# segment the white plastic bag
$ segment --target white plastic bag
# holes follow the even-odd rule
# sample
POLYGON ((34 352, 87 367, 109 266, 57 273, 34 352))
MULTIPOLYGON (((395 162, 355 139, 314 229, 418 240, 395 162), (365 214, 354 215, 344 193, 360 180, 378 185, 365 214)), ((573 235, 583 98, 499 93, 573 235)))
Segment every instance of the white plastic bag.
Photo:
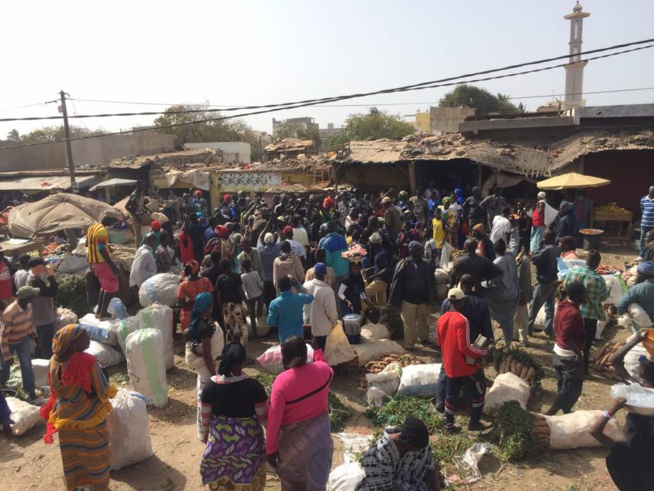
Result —
POLYGON ((173 312, 171 308, 165 305, 156 303, 139 311, 138 315, 140 320, 140 328, 152 328, 160 330, 162 333, 164 341, 166 368, 168 371, 174 367, 174 352, 173 329, 173 312))
MULTIPOLYGON (((624 357, 624 366, 626 370, 633 379, 642 384, 645 381, 639 376, 640 368, 640 362, 639 360, 641 356, 648 356, 648 352, 643 345, 639 343, 626 353, 624 357)), ((630 342, 636 334, 632 334, 625 342, 630 342)))
POLYGON ((177 293, 180 282, 180 276, 172 273, 160 273, 146 280, 141 286, 139 290, 139 301, 142 307, 146 307, 155 303, 159 303, 173 308, 177 303, 177 293))
MULTIPOLYGON (((224 346, 224 334, 222 329, 216 325, 216 329, 211 339, 211 352, 214 362, 221 356, 224 346)), ((204 358, 205 357, 196 355, 187 345, 185 349, 185 360, 188 367, 196 370, 201 367, 206 365, 204 358)), ((201 345, 198 345, 195 349, 198 353, 202 353, 203 349, 201 345)))
POLYGON ((426 365, 410 365, 402 369, 402 377, 400 381, 400 386, 397 390, 397 393, 409 397, 434 397, 436 394, 436 385, 438 382, 438 376, 440 375, 442 366, 440 363, 431 363, 426 365))
MULTIPOLYGON (((278 374, 284 371, 281 349, 281 345, 277 345, 270 348, 257 358, 258 363, 262 365, 267 371, 273 374, 278 374)), ((313 356, 314 352, 312 347, 307 344, 307 362, 313 362, 313 356)))
POLYGON ((113 408, 107 418, 107 424, 111 449, 111 469, 116 470, 142 461, 149 458, 154 454, 149 433, 149 422, 146 405, 146 400, 144 396, 136 392, 131 392, 120 388, 117 394, 111 401, 113 408))
POLYGON ((626 399, 629 406, 633 406, 637 408, 650 409, 648 410, 654 409, 654 389, 650 388, 644 387, 638 383, 634 384, 626 384, 620 383, 612 386, 610 394, 614 398, 622 397, 626 399))
POLYGON ((361 337, 369 341, 376 341, 384 339, 388 339, 389 335, 388 329, 385 325, 381 324, 368 323, 361 328, 361 337))
POLYGON ((118 346, 117 332, 120 322, 118 319, 111 319, 102 321, 96 318, 92 312, 79 319, 78 324, 84 327, 91 339, 110 346, 118 346))
POLYGON ((91 339, 89 348, 85 350, 85 352, 94 356, 95 356, 99 364, 104 367, 107 368, 120 364, 124 359, 123 354, 115 348, 99 342, 92 340, 91 339))
POLYGON ((32 359, 32 368, 34 376, 35 382, 35 387, 40 388, 49 385, 48 379, 48 375, 50 360, 46 359, 32 359))
POLYGON ((153 329, 139 329, 128 336, 126 341, 127 365, 130 382, 134 389, 145 396, 148 404, 163 408, 167 403, 168 397, 168 386, 166 378, 166 368, 164 356, 164 341, 160 330, 153 329))
POLYGON ((445 265, 450 262, 452 254, 454 250, 452 246, 449 242, 446 241, 443 243, 443 247, 441 252, 440 263, 441 265, 445 265))
POLYGON ((524 410, 526 410, 528 401, 531 391, 529 384, 524 380, 512 373, 505 373, 497 376, 486 397, 483 412, 489 415, 493 415, 502 407, 505 402, 512 401, 517 401, 524 410))
POLYGON ((344 447, 343 462, 348 463, 357 462, 359 455, 366 452, 370 447, 374 441, 373 435, 364 435, 356 433, 339 433, 338 436, 342 442, 344 447))
POLYGON ((466 480, 466 484, 471 484, 481 479, 483 475, 479 469, 479 462, 484 454, 490 454, 492 451, 490 444, 478 442, 469 447, 460 459, 463 467, 469 469, 473 474, 472 478, 466 480))
POLYGON ((392 399, 392 397, 385 392, 378 388, 373 386, 368 388, 366 394, 366 400, 369 406, 376 408, 379 408, 392 399))
POLYGON ((397 342, 386 339, 381 340, 361 342, 363 343, 352 346, 358 357, 359 367, 363 366, 371 360, 375 360, 382 356, 397 353, 404 353, 404 349, 397 342))
POLYGON ((331 366, 336 366, 345 363, 347 363, 355 359, 357 355, 350 345, 347 337, 344 332, 341 322, 339 321, 336 326, 333 327, 327 336, 324 355, 325 358, 331 366))
POLYGON ((78 317, 72 310, 60 307, 56 309, 56 313, 54 325, 54 331, 57 332, 62 328, 68 325, 73 324, 77 324, 78 320, 78 317))
MULTIPOLYGON (((375 391, 371 391, 371 389, 378 389, 392 398, 397 392, 400 386, 400 382, 403 371, 401 366, 397 363, 389 363, 379 374, 369 373, 365 375, 368 391, 368 396, 369 404, 371 398, 378 403, 380 398, 372 396, 375 395, 375 391)), ((382 404, 375 406, 379 408, 382 404)))
POLYGON ((365 472, 363 468, 359 463, 354 462, 352 463, 344 463, 337 467, 330 473, 327 487, 328 491, 355 491, 357 485, 362 481, 365 476, 365 472))
POLYGON ((629 316, 632 320, 635 325, 636 329, 648 327, 652 324, 652 322, 647 312, 643 308, 643 307, 636 303, 633 303, 628 306, 628 312, 629 316))
POLYGON ((615 275, 602 275, 602 279, 603 278, 610 292, 609 298, 603 302, 604 304, 617 305, 622 295, 622 284, 620 279, 615 275))
POLYGON ((608 323, 608 321, 600 321, 598 320, 596 332, 595 337, 596 340, 601 340, 601 338, 602 334, 608 323))
POLYGON ((35 426, 41 424, 45 424, 45 420, 41 419, 39 407, 32 405, 17 398, 7 396, 6 401, 11 411, 11 419, 15 422, 11 427, 12 433, 14 436, 18 436, 22 435, 35 426))
POLYGON ((138 315, 135 315, 123 320, 118 324, 117 333, 117 340, 122 352, 126 355, 126 340, 129 334, 136 331, 136 330, 140 329, 140 319, 138 315))
MULTIPOLYGON (((580 410, 572 413, 556 416, 544 416, 550 428, 550 445, 552 449, 569 449, 595 447, 600 447, 601 445, 590 433, 591 428, 602 415, 602 410, 580 410)), ((615 419, 610 419, 603 433, 616 441, 624 441, 624 433, 615 419)))

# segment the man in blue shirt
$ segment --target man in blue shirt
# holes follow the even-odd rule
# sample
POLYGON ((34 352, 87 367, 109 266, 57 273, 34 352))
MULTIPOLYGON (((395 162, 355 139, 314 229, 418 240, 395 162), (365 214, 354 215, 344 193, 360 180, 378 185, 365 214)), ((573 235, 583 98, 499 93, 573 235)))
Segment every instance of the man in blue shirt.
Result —
MULTIPOLYGON (((292 291, 293 282, 290 277, 284 277, 279 280, 278 285, 280 292, 279 296, 271 302, 268 314, 267 322, 271 329, 277 328, 280 342, 282 343, 292 336, 296 336, 303 337, 303 306, 314 301, 314 296, 306 293, 296 293, 292 291)), ((294 285, 299 291, 302 290, 302 284, 298 282, 294 285)))
MULTIPOLYGON (((623 295, 617 305, 617 313, 621 315, 627 312, 630 305, 635 303, 641 306, 649 315, 650 319, 654 321, 654 262, 647 261, 640 264, 637 269, 637 283, 626 292, 623 295)), ((650 326, 638 326, 642 328, 650 326)))
MULTIPOLYGON (((337 227, 335 221, 329 221, 327 225, 327 235, 320 240, 318 247, 325 250, 326 254, 326 259, 325 264, 333 269, 334 273, 334 282, 332 286, 336 296, 338 294, 341 284, 348 273, 350 264, 348 260, 343 258, 341 254, 349 249, 344 237, 337 232, 337 227)), ((341 315, 341 303, 337 302, 337 307, 339 311, 339 318, 341 315)))
POLYGON ((647 195, 642 198, 641 197, 640 206, 642 213, 640 228, 641 229, 640 244, 640 256, 642 257, 645 251, 645 237, 650 230, 654 230, 654 186, 650 186, 647 195))

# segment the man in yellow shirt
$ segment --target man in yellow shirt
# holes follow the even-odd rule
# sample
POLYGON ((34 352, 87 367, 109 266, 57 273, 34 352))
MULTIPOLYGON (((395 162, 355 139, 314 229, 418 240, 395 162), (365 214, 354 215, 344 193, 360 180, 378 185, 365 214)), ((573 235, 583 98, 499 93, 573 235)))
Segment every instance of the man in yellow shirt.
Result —
POLYGON ((95 223, 88 228, 87 235, 87 244, 88 252, 87 259, 100 283, 100 291, 96 313, 96 317, 102 320, 106 319, 110 317, 107 311, 110 300, 116 295, 119 290, 118 268, 113 262, 109 253, 108 243, 109 241, 109 234, 106 226, 111 224, 114 220, 111 218, 105 217, 101 223, 95 223))
POLYGON ((440 250, 442 250, 446 235, 446 231, 444 223, 442 219, 442 211, 439 207, 434 210, 434 217, 432 220, 432 224, 433 238, 436 244, 436 248, 440 256, 440 250))

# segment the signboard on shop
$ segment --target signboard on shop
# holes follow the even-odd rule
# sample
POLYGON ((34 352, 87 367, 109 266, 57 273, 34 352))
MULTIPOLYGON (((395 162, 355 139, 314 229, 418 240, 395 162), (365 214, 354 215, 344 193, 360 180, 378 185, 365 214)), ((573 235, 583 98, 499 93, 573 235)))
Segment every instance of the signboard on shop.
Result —
POLYGON ((272 187, 278 186, 282 184, 282 177, 280 173, 267 173, 245 172, 225 172, 220 174, 219 178, 221 191, 226 192, 234 192, 242 190, 248 192, 265 192, 272 187))

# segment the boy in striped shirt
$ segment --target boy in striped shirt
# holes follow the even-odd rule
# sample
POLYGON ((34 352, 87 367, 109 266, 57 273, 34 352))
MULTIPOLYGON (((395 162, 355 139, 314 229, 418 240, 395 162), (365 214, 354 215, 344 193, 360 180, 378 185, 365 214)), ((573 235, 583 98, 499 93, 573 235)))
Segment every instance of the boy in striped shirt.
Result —
POLYGON ((640 206, 642 213, 640 228, 641 229, 640 244, 640 256, 642 257, 645 251, 645 237, 650 230, 654 230, 654 186, 650 186, 647 195, 642 198, 641 197, 640 206))

